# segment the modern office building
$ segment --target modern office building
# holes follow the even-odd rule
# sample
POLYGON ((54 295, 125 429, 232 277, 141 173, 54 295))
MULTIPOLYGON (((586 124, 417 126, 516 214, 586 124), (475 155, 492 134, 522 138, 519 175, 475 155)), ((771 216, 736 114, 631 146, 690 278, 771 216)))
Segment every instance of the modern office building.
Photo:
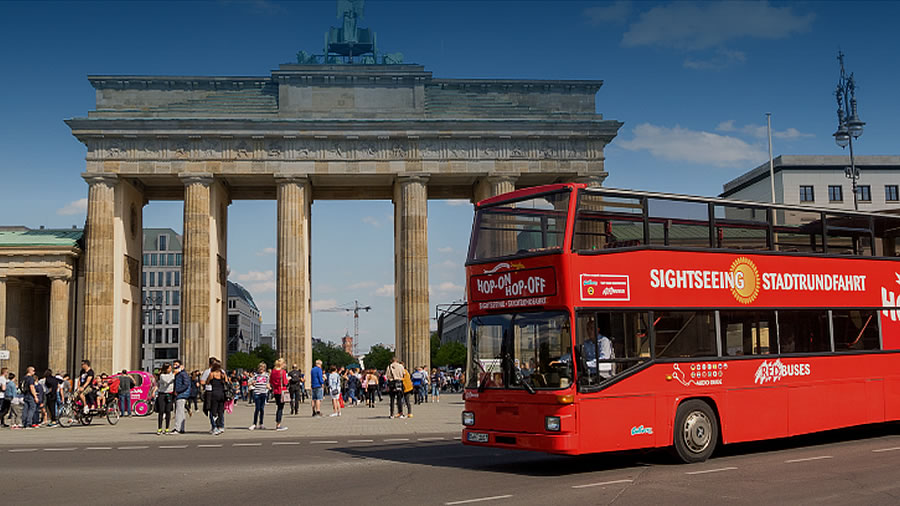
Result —
POLYGON ((228 280, 228 334, 226 346, 229 354, 239 352, 248 353, 259 346, 261 342, 261 314, 249 291, 241 285, 228 280))
POLYGON ((181 356, 180 349, 181 284, 182 266, 182 236, 171 229, 144 229, 143 234, 142 298, 143 320, 141 367, 145 370, 152 370, 181 356))
MULTIPOLYGON (((845 168, 849 166, 848 157, 842 155, 812 156, 783 155, 774 159, 775 199, 777 203, 813 205, 819 207, 832 207, 851 210, 855 208, 851 181, 845 175, 845 168)), ((855 162, 860 174, 857 184, 858 205, 860 211, 887 211, 900 212, 900 156, 855 156, 855 162)), ((771 189, 768 161, 724 184, 721 197, 737 200, 771 202, 771 189)))

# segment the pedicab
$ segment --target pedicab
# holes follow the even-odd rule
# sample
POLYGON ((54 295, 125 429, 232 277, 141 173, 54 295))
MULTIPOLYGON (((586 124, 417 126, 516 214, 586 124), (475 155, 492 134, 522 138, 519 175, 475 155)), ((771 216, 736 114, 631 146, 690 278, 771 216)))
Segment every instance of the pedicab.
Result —
POLYGON ((131 371, 127 373, 132 379, 134 384, 131 390, 131 412, 137 416, 146 416, 152 413, 153 409, 153 404, 151 394, 156 383, 155 376, 151 373, 143 371, 131 371))

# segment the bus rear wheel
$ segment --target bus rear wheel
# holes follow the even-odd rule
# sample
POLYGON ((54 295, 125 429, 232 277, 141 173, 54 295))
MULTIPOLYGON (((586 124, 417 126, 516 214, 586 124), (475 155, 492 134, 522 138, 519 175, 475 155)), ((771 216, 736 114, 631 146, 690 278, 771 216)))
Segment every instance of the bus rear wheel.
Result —
POLYGON ((719 428, 716 416, 709 404, 701 400, 694 399, 686 401, 679 406, 676 413, 674 431, 674 449, 678 457, 685 463, 696 463, 706 461, 714 451, 718 441, 719 428))

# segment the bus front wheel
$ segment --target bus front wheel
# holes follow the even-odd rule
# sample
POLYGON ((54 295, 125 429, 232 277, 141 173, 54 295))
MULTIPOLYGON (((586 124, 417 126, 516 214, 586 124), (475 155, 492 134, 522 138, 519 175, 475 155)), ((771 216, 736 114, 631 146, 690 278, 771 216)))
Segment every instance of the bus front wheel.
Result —
POLYGON ((674 431, 674 448, 677 455, 683 462, 688 463, 702 462, 708 459, 715 449, 718 439, 719 428, 716 416, 709 404, 701 400, 694 399, 686 401, 679 406, 676 413, 674 431))

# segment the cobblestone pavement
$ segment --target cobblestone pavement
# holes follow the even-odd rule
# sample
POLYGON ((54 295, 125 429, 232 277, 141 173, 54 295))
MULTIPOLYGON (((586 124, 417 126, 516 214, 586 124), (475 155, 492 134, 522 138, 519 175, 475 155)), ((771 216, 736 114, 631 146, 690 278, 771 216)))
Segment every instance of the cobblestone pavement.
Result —
MULTIPOLYGON (((275 431, 275 403, 266 404, 264 430, 247 430, 253 419, 253 407, 244 402, 236 403, 234 413, 225 416, 226 432, 214 439, 235 440, 258 439, 262 440, 294 438, 333 438, 355 436, 372 438, 387 435, 405 435, 422 436, 429 435, 458 436, 461 430, 460 414, 464 405, 460 394, 442 395, 442 402, 413 405, 413 418, 389 419, 389 403, 387 397, 374 408, 345 406, 340 417, 331 417, 330 401, 323 405, 323 417, 311 418, 310 403, 300 404, 300 415, 289 415, 289 406, 285 405, 284 425, 289 429, 285 431, 275 431)), ((0 429, 0 447, 29 445, 40 446, 142 442, 163 440, 169 442, 180 440, 212 439, 208 418, 200 411, 187 418, 186 433, 182 435, 156 436, 157 417, 155 413, 145 417, 124 417, 114 426, 109 425, 105 418, 95 418, 90 426, 55 427, 26 430, 0 429)))

